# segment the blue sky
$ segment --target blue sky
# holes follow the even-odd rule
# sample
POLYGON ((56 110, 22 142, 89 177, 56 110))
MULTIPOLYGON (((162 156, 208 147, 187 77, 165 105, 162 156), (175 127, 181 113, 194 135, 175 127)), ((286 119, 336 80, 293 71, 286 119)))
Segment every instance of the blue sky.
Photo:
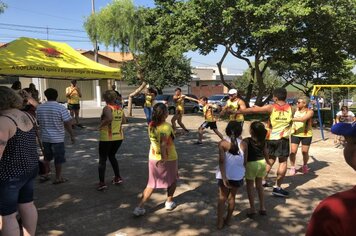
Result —
MULTIPOLYGON (((93 48, 92 44, 87 37, 83 24, 85 17, 91 14, 91 0, 3 0, 8 6, 4 13, 0 15, 0 42, 8 42, 14 40, 19 37, 31 37, 35 38, 66 42, 74 48, 79 49, 85 49, 89 50, 93 48)), ((191 58, 192 66, 215 66, 222 54, 222 50, 218 50, 216 53, 205 56, 199 54, 195 52, 190 52, 186 55, 191 58)), ((227 58, 224 67, 228 67, 229 73, 241 73, 248 67, 245 63, 236 59, 231 56, 227 58)), ((153 0, 134 0, 135 5, 151 7, 155 5, 153 0)), ((95 9, 98 11, 112 1, 110 0, 95 0, 95 9)), ((99 48, 105 50, 104 45, 99 48)))

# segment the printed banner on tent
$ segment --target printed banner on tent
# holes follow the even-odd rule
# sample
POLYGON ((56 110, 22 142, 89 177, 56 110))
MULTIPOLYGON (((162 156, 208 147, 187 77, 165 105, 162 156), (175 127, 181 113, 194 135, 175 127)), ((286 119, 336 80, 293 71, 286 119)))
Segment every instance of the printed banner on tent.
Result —
POLYGON ((82 79, 121 79, 120 69, 110 67, 97 63, 82 55, 67 44, 50 41, 40 40, 29 38, 21 38, 11 42, 0 48, 0 75, 10 75, 30 77, 55 78, 62 79, 82 79))

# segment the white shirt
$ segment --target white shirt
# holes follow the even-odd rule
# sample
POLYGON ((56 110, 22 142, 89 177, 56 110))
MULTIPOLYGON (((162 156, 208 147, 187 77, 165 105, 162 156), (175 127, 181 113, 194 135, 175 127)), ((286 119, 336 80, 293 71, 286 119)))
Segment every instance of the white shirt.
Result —
POLYGON ((349 111, 348 112, 345 116, 342 112, 343 111, 340 111, 335 115, 339 118, 340 122, 351 123, 353 122, 355 116, 353 112, 349 111))
MULTIPOLYGON (((239 148, 239 154, 235 155, 234 155, 229 152, 225 152, 225 168, 226 176, 228 180, 239 180, 243 179, 245 175, 244 158, 244 154, 240 147, 241 139, 237 139, 237 141, 239 148)), ((222 179, 222 178, 219 166, 217 166, 216 175, 216 179, 222 179)), ((231 142, 229 138, 224 139, 229 142, 231 142)))

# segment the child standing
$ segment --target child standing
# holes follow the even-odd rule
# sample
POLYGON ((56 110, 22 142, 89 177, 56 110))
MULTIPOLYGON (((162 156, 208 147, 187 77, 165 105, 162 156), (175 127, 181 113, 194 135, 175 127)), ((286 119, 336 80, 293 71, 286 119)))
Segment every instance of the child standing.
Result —
POLYGON ((250 133, 251 137, 244 139, 241 144, 241 148, 243 151, 245 156, 246 170, 246 186, 250 205, 250 209, 247 215, 249 218, 253 218, 256 213, 254 202, 254 181, 255 183, 258 194, 260 206, 259 215, 266 215, 266 211, 264 203, 264 192, 262 184, 262 180, 266 173, 266 160, 268 163, 268 154, 265 141, 266 137, 267 131, 262 123, 257 121, 251 123, 250 129, 250 133))
POLYGON ((133 212, 134 216, 139 216, 144 215, 146 211, 143 207, 144 203, 149 199, 154 189, 167 188, 167 199, 165 203, 165 210, 172 210, 176 207, 176 203, 173 200, 173 196, 176 188, 176 184, 178 177, 178 171, 177 154, 174 142, 174 132, 171 125, 165 121, 168 116, 168 110, 166 105, 162 103, 158 103, 153 108, 152 120, 148 128, 149 136, 151 144, 150 148, 148 165, 149 169, 148 183, 142 194, 142 198, 140 202, 133 212))
POLYGON ((213 130, 221 139, 223 139, 223 135, 218 131, 216 123, 216 119, 213 113, 213 107, 212 105, 208 103, 208 98, 204 96, 200 98, 199 103, 203 106, 203 110, 204 118, 205 120, 203 124, 202 123, 198 129, 198 140, 196 143, 196 144, 201 145, 202 143, 203 133, 205 128, 209 128, 213 130))
POLYGON ((219 165, 216 172, 216 178, 218 181, 219 191, 217 211, 217 228, 219 229, 223 228, 224 225, 228 225, 235 207, 235 198, 237 191, 237 189, 243 185, 243 179, 245 174, 244 159, 244 154, 241 149, 240 146, 241 141, 240 137, 242 132, 242 127, 240 123, 236 121, 230 121, 227 126, 225 131, 228 137, 224 140, 220 141, 218 145, 219 149, 219 165), (223 217, 225 205, 227 200, 228 206, 227 214, 225 218, 223 217))

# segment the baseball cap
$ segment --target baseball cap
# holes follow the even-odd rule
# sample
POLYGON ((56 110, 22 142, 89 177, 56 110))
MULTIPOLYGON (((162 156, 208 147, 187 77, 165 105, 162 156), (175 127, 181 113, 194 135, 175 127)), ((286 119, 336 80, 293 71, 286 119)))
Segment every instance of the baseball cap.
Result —
POLYGON ((237 94, 237 90, 235 89, 230 89, 228 92, 228 94, 233 95, 233 94, 237 94))
POLYGON ((356 122, 350 123, 345 123, 339 122, 341 123, 334 124, 331 129, 331 132, 338 135, 347 136, 356 137, 356 122))

